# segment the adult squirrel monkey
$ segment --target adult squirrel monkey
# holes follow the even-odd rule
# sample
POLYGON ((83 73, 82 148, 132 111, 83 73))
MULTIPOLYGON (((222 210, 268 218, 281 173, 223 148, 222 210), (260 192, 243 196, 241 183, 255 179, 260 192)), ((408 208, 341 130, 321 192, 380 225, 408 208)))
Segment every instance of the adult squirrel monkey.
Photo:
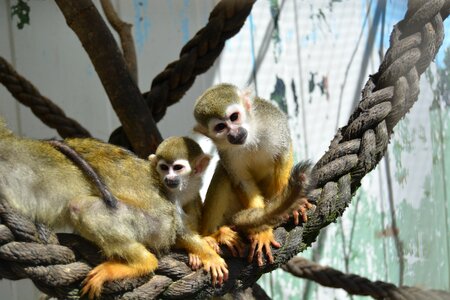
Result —
POLYGON ((175 244, 177 236, 184 234, 184 227, 174 204, 160 194, 157 182, 153 180, 151 163, 147 160, 140 159, 127 150, 92 139, 69 139, 64 142, 77 152, 84 160, 88 162, 110 190, 118 201, 113 205, 108 205, 101 196, 98 188, 78 166, 48 142, 17 137, 10 132, 0 119, 0 201, 36 221, 53 227, 64 226, 72 227, 82 236, 100 247, 107 260, 93 269, 87 276, 82 292, 92 298, 100 296, 104 281, 143 275, 154 271, 158 265, 157 254, 167 250, 175 244))
POLYGON ((217 253, 199 234, 199 224, 201 217, 202 202, 199 192, 202 182, 202 176, 210 161, 210 156, 204 153, 199 145, 192 139, 185 137, 170 137, 162 142, 158 147, 155 154, 150 155, 149 160, 152 162, 154 181, 158 182, 164 196, 171 200, 176 205, 182 220, 185 230, 184 234, 177 236, 177 246, 188 251, 189 257, 189 264, 194 269, 199 269, 202 265, 205 270, 211 273, 213 286, 217 283, 222 284, 222 282, 228 278, 228 271, 226 263, 217 253))
MULTIPOLYGON (((210 138, 216 146, 220 158, 207 193, 204 205, 201 233, 213 247, 218 248, 215 243, 226 244, 235 256, 242 249, 238 234, 227 225, 237 224, 236 219, 247 222, 245 229, 251 242, 248 260, 252 261, 256 253, 258 265, 263 265, 262 253, 264 248, 270 263, 274 261, 270 246, 280 247, 279 243, 274 239, 272 226, 261 226, 265 218, 260 214, 246 213, 257 210, 265 212, 268 204, 272 207, 277 207, 276 203, 281 202, 284 208, 289 207, 283 200, 295 198, 286 196, 290 191, 289 179, 293 165, 293 153, 286 115, 269 101, 256 97, 251 97, 250 93, 242 91, 230 84, 219 84, 209 89, 197 99, 194 110, 194 115, 197 121, 194 130, 210 138), (251 228, 252 223, 258 224, 251 228)), ((306 222, 306 210, 312 206, 303 195, 302 200, 294 210, 295 223, 298 224, 299 212, 306 222)), ((294 175, 301 179, 308 166, 304 166, 294 169, 294 175)), ((280 214, 280 209, 271 209, 272 214, 280 214)))

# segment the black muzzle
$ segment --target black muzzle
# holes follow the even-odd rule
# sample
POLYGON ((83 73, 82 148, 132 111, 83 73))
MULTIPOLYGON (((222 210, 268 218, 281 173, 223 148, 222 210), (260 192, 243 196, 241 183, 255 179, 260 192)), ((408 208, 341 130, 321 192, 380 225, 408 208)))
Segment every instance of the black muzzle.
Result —
POLYGON ((230 143, 236 145, 241 145, 245 143, 248 133, 246 129, 240 126, 236 134, 228 134, 227 138, 230 143))

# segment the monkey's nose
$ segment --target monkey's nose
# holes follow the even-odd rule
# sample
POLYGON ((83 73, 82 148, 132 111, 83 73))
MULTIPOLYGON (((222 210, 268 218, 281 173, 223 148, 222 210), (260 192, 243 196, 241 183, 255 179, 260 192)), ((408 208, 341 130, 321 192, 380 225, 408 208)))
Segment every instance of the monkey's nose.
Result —
POLYGON ((241 127, 239 127, 236 134, 228 134, 227 138, 228 140, 231 144, 240 145, 244 144, 246 140, 248 133, 246 129, 241 127))
POLYGON ((180 183, 180 182, 179 178, 167 178, 167 176, 164 180, 165 183, 167 187, 172 188, 177 188, 180 183))

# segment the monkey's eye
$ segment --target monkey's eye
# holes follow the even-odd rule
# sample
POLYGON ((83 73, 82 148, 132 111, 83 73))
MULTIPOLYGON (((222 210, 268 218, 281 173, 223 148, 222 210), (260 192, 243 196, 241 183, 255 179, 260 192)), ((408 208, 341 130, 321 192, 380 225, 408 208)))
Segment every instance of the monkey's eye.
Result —
POLYGON ((173 169, 176 171, 182 170, 184 167, 184 166, 180 164, 177 164, 173 166, 173 169))
POLYGON ((214 127, 214 131, 219 132, 223 131, 226 127, 225 123, 219 123, 214 127))
POLYGON ((239 113, 238 112, 234 112, 236 113, 231 114, 229 118, 233 123, 235 121, 238 120, 239 116, 239 113))
POLYGON ((159 167, 162 171, 168 171, 169 167, 168 166, 164 164, 160 164, 159 167))

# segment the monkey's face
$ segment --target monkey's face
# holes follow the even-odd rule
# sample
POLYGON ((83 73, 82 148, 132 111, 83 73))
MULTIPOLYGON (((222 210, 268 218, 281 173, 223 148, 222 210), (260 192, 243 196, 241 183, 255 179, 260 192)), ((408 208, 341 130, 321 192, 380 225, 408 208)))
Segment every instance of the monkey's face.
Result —
POLYGON ((171 201, 179 200, 183 202, 182 200, 198 192, 201 186, 201 182, 202 176, 210 161, 210 156, 204 153, 199 145, 191 139, 186 137, 170 137, 163 141, 158 147, 155 154, 151 154, 148 158, 152 169, 152 173, 160 188, 164 191, 171 201))
POLYGON ((227 107, 224 117, 220 119, 216 118, 212 118, 208 123, 208 132, 206 135, 210 137, 215 143, 219 148, 228 146, 233 145, 243 145, 247 142, 248 132, 247 113, 244 107, 240 104, 234 104, 227 107))
POLYGON ((163 158, 157 162, 157 170, 161 180, 166 187, 170 190, 183 189, 183 187, 188 180, 187 179, 190 175, 192 171, 191 167, 188 161, 183 159, 180 159, 173 162, 166 162, 163 158))

